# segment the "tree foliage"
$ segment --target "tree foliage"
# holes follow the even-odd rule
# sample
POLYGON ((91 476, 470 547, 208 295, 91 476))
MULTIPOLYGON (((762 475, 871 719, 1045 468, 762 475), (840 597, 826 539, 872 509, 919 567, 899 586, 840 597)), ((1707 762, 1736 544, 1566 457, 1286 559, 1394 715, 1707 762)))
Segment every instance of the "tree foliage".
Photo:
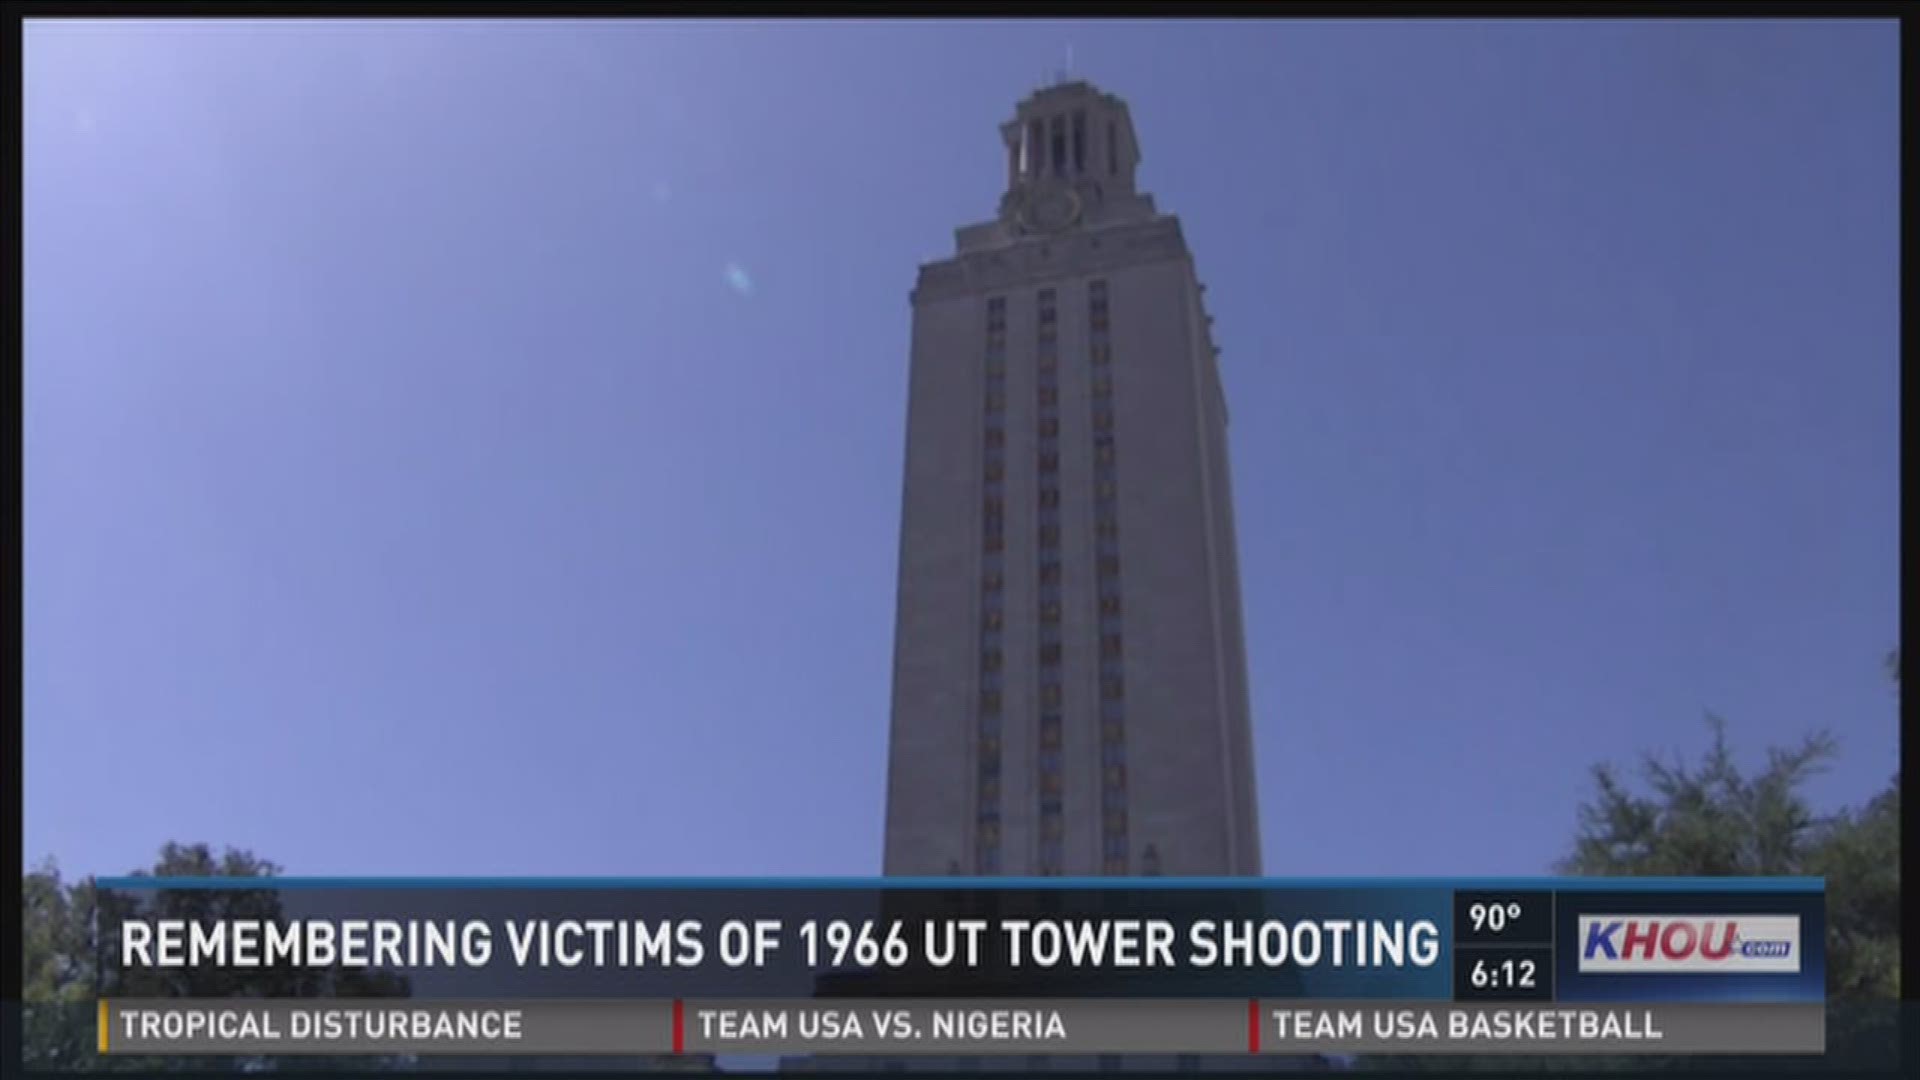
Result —
MULTIPOLYGON (((28 1069, 55 1071, 98 1069, 149 1072, 188 1068, 233 1071, 284 1067, 275 1059, 152 1059, 97 1055, 94 1003, 98 996, 143 997, 397 997, 411 992, 407 980, 390 972, 359 969, 145 969, 119 975, 109 987, 96 960, 99 950, 114 947, 114 928, 127 916, 193 920, 254 919, 279 920, 283 914, 276 889, 166 890, 143 896, 99 890, 91 878, 67 883, 50 859, 23 877, 23 1059, 28 1069)), ((185 877, 273 878, 281 867, 244 850, 229 849, 217 854, 208 845, 168 843, 154 866, 129 875, 159 879, 185 877)), ((327 1068, 328 1059, 284 1059, 285 1067, 327 1068)), ((364 1071, 369 1061, 358 1058, 353 1067, 364 1071)))
POLYGON ((94 954, 91 933, 93 887, 89 880, 68 884, 50 859, 23 876, 22 899, 23 1029, 23 1063, 28 1069, 53 1071, 81 1068, 94 1059, 94 1032, 89 1020, 95 995, 94 954))
MULTIPOLYGON (((1583 808, 1581 831, 1560 870, 1571 874, 1719 876, 1728 875, 1815 876, 1825 878, 1829 1060, 1882 1068, 1895 1052, 1895 1010, 1900 991, 1900 777, 1895 773, 1885 788, 1861 804, 1824 815, 1813 810, 1802 787, 1832 756, 1836 743, 1822 733, 1797 746, 1770 751, 1765 768, 1750 776, 1734 764, 1724 725, 1715 720, 1713 744, 1700 762, 1691 766, 1648 759, 1642 764, 1640 790, 1631 789, 1606 767, 1595 770, 1595 794, 1583 808)), ((1897 676, 1897 654, 1889 658, 1889 670, 1897 676)))
MULTIPOLYGON (((1557 867, 1562 873, 1598 876, 1814 876, 1826 878, 1828 914, 1828 997, 1841 1002, 1890 1001, 1899 997, 1899 831, 1900 779, 1896 773, 1885 788, 1860 806, 1825 815, 1817 813, 1804 795, 1804 786, 1835 754, 1836 742, 1822 731, 1793 747, 1770 750, 1765 768, 1749 776, 1735 763, 1724 722, 1710 717, 1714 741, 1697 765, 1646 757, 1639 771, 1640 786, 1629 786, 1609 764, 1594 768, 1595 793, 1583 807, 1572 853, 1557 867)), ((1897 651, 1887 663, 1897 678, 1897 651)))
MULTIPOLYGON (((1818 813, 1806 797, 1805 786, 1837 754, 1837 740, 1820 730, 1793 746, 1770 749, 1759 771, 1743 771, 1736 760, 1724 720, 1709 716, 1712 742, 1697 762, 1646 754, 1632 771, 1605 762, 1592 768, 1593 791, 1580 808, 1578 829, 1569 854, 1554 867, 1562 875, 1614 877, 1816 876, 1826 878, 1828 997, 1839 1007, 1829 1015, 1828 1046, 1836 1059, 1874 1060, 1890 1051, 1893 1009, 1900 993, 1900 776, 1860 805, 1828 814, 1818 813)), ((1407 1058, 1375 1057, 1366 1064, 1388 1068, 1461 1068, 1548 1073, 1632 1067, 1633 1059, 1407 1058)), ((1897 649, 1885 658, 1887 672, 1899 688, 1900 655, 1897 649)))
POLYGON ((1593 768, 1594 795, 1580 809, 1580 828, 1571 854, 1557 867, 1563 873, 1586 876, 1788 876, 1801 873, 1823 825, 1802 795, 1802 786, 1832 757, 1837 745, 1824 732, 1810 736, 1797 746, 1769 751, 1767 767, 1754 777, 1743 774, 1734 759, 1723 720, 1708 717, 1714 740, 1698 765, 1647 755, 1640 765, 1640 790, 1624 781, 1615 766, 1604 763, 1593 768))

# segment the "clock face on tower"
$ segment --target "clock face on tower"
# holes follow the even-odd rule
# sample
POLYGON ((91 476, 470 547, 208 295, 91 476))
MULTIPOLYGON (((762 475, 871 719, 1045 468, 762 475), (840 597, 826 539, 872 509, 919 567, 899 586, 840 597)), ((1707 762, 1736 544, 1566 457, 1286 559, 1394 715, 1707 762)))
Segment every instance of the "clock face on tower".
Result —
POLYGON ((1020 211, 1020 223, 1028 230, 1038 232, 1054 232, 1069 228, 1078 223, 1082 212, 1082 200, 1078 192, 1071 188, 1050 186, 1034 191, 1025 202, 1020 211))

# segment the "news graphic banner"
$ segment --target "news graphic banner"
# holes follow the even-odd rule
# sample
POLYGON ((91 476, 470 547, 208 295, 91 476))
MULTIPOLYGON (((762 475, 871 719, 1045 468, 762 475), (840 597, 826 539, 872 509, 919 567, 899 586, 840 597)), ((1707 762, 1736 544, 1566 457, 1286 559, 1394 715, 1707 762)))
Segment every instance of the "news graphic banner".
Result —
POLYGON ((1199 1055, 1258 1063, 1257 1054, 1821 1054, 1825 1048, 1825 892, 1819 879, 1538 879, 1458 881, 1288 881, 1253 879, 879 879, 788 881, 473 881, 127 878, 100 883, 98 1052, 109 1055, 497 1055, 661 1057, 737 1054, 833 1057, 1199 1055))

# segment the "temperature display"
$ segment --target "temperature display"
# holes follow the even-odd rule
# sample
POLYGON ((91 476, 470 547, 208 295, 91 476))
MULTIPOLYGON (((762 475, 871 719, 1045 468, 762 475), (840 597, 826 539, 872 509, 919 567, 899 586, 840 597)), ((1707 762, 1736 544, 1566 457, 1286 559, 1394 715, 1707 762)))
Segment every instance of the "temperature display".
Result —
POLYGON ((1454 939, 1457 945, 1495 944, 1552 944, 1552 894, 1544 892, 1514 892, 1506 893, 1461 891, 1455 894, 1455 916, 1454 939))

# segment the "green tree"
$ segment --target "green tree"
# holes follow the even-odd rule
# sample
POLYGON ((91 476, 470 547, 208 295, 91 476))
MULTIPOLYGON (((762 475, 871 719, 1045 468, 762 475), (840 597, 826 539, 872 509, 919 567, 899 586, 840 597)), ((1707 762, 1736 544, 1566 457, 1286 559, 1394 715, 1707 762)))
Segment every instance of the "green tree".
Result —
POLYGON ((1766 769, 1749 777, 1736 764, 1723 720, 1709 716, 1713 741, 1698 765, 1647 755, 1641 763, 1639 789, 1623 780, 1614 764, 1600 764, 1593 769, 1594 795, 1580 808, 1580 828, 1570 855, 1557 864, 1559 872, 1582 876, 1788 876, 1801 874, 1823 831, 1823 823, 1803 797, 1802 786, 1831 759, 1837 745, 1824 731, 1808 737, 1799 746, 1770 750, 1766 769))
POLYGON ((90 1021, 95 992, 91 918, 93 889, 90 882, 65 883, 52 860, 47 860, 23 876, 22 899, 23 1029, 22 1033, 23 1063, 28 1069, 53 1071, 83 1067, 94 1059, 95 1032, 90 1021))
MULTIPOLYGON (((1841 1002, 1894 1001, 1900 997, 1900 816, 1901 778, 1896 771, 1885 789, 1861 806, 1835 815, 1826 825, 1807 862, 1807 872, 1824 877, 1827 881, 1829 996, 1841 1002)), ((1900 681, 1900 650, 1894 649, 1885 660, 1897 694, 1900 681)))
MULTIPOLYGON (((1559 873, 1576 876, 1820 876, 1827 884, 1827 982, 1830 1002, 1828 1041, 1831 1056, 1882 1066, 1893 1049, 1893 1019, 1900 986, 1899 775, 1863 805, 1823 816, 1807 800, 1803 786, 1834 757, 1838 743, 1822 730, 1791 746, 1771 749, 1759 771, 1743 771, 1736 762, 1724 720, 1709 716, 1712 743, 1696 763, 1647 755, 1630 774, 1607 762, 1593 767, 1593 792, 1580 808, 1578 831, 1569 854, 1554 867, 1559 873)), ((1542 1059, 1498 1058, 1408 1059, 1395 1056, 1370 1059, 1366 1064, 1389 1068, 1465 1068, 1546 1073, 1632 1067, 1633 1059, 1542 1059)), ((1884 661, 1898 691, 1900 655, 1896 649, 1884 661)), ((1756 1073, 1768 1070, 1770 1063, 1754 1063, 1756 1073)))
MULTIPOLYGON (((1819 876, 1826 880, 1829 1057, 1882 1068, 1895 1052, 1895 1013, 1900 987, 1900 777, 1895 772, 1885 788, 1860 805, 1824 815, 1816 812, 1804 794, 1804 784, 1833 758, 1837 743, 1823 731, 1795 746, 1770 750, 1763 768, 1749 776, 1735 764, 1724 723, 1712 717, 1713 742, 1698 764, 1668 763, 1651 756, 1642 761, 1637 788, 1628 786, 1610 765, 1595 767, 1595 792, 1581 810, 1581 827, 1570 855, 1557 867, 1562 873, 1603 876, 1819 876)), ((1899 651, 1886 657, 1886 668, 1898 691, 1899 651)))
MULTIPOLYGON (((267 1068, 328 1068, 329 1059, 152 1059, 97 1055, 96 996, 221 998, 238 996, 280 998, 320 996, 403 997, 411 991, 407 980, 390 972, 347 968, 228 971, 208 968, 149 970, 120 974, 107 986, 95 958, 101 949, 114 948, 118 923, 130 916, 195 920, 283 918, 277 890, 270 887, 214 890, 166 890, 143 896, 99 890, 91 879, 67 883, 50 859, 23 877, 23 1059, 27 1068, 53 1070, 109 1069, 148 1072, 187 1068, 254 1071, 267 1068)), ((208 845, 168 843, 153 868, 133 872, 133 877, 229 877, 239 879, 269 879, 280 874, 280 866, 242 850, 228 849, 216 855, 208 845)), ((367 1069, 367 1059, 357 1059, 352 1067, 367 1069)))
MULTIPOLYGON (((1595 793, 1581 809, 1581 827, 1570 855, 1557 867, 1563 873, 1598 876, 1820 876, 1827 882, 1828 996, 1838 1002, 1893 1001, 1899 997, 1900 850, 1899 845, 1900 776, 1861 806, 1822 816, 1808 803, 1802 787, 1833 757, 1837 743, 1824 731, 1794 747, 1771 750, 1765 768, 1749 776, 1735 764, 1724 722, 1710 717, 1714 740, 1699 764, 1668 763, 1650 755, 1642 762, 1639 791, 1624 783, 1612 765, 1600 765, 1594 771, 1595 793)), ((1896 649, 1885 661, 1897 687, 1899 655, 1896 649)))

